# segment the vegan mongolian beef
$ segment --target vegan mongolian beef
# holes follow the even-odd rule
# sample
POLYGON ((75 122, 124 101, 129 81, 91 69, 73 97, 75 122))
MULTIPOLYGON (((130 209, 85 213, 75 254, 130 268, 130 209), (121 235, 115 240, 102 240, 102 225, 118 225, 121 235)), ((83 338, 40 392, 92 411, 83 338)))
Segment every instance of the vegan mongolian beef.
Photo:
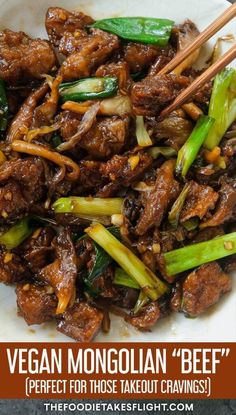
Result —
POLYGON ((200 73, 192 67, 200 51, 195 52, 172 72, 164 75, 159 73, 171 59, 198 36, 198 29, 189 19, 179 26, 167 19, 143 18, 114 18, 95 21, 81 12, 70 12, 57 6, 47 10, 45 23, 49 40, 33 39, 24 33, 5 29, 0 34, 0 282, 16 286, 18 314, 30 325, 54 320, 59 331, 80 342, 90 342, 100 330, 109 331, 111 313, 118 314, 139 330, 149 330, 168 314, 180 312, 189 317, 197 317, 218 301, 223 294, 231 290, 230 272, 236 268, 236 70, 227 68, 194 94, 188 102, 164 118, 159 115, 200 73))

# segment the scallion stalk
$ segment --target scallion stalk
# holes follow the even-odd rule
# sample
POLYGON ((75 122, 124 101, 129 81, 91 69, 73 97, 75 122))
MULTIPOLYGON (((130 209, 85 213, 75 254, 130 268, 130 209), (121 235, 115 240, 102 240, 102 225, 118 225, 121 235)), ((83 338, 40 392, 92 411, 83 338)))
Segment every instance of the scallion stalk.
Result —
POLYGON ((97 216, 101 215, 104 216, 110 216, 114 214, 118 214, 121 213, 123 204, 123 198, 104 198, 82 197, 72 197, 74 196, 66 198, 59 198, 52 206, 56 214, 57 213, 70 213, 86 215, 97 216))
POLYGON ((221 140, 227 130, 236 118, 236 70, 232 68, 226 68, 215 77, 209 108, 209 116, 215 118, 215 123, 209 132, 203 146, 210 150, 211 150, 220 143, 221 140))
POLYGON ((207 116, 203 115, 199 117, 199 118, 191 134, 185 143, 181 148, 178 153, 177 161, 176 166, 176 173, 181 174, 184 178, 195 159, 209 132, 212 127, 214 123, 214 119, 207 116))
POLYGON ((224 235, 211 240, 191 245, 181 248, 173 250, 169 252, 163 254, 165 261, 165 265, 166 271, 169 276, 175 275, 181 272, 186 271, 199 266, 203 264, 223 258, 236 253, 236 232, 224 235))
POLYGON ((140 287, 144 292, 150 299, 155 300, 161 296, 168 291, 168 286, 157 277, 135 254, 112 235, 105 227, 100 224, 95 224, 85 230, 85 232, 113 258, 127 273, 127 274, 137 282, 140 287))

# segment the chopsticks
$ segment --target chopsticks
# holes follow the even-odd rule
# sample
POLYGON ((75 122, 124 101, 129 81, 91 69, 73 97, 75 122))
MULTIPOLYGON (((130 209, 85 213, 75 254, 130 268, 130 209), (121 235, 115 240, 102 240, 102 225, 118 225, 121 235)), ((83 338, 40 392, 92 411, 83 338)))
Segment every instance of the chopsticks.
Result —
POLYGON ((193 94, 207 82, 211 80, 216 74, 236 58, 236 44, 230 48, 229 51, 224 54, 221 59, 216 62, 197 78, 193 81, 191 85, 184 90, 174 101, 159 114, 159 118, 163 118, 178 107, 185 103, 188 98, 193 94))
POLYGON ((159 71, 159 74, 162 75, 172 71, 178 65, 192 53, 202 45, 208 40, 227 23, 234 17, 236 16, 236 2, 225 11, 213 22, 188 46, 185 49, 175 56, 175 58, 170 61, 163 69, 159 71))
MULTIPOLYGON (((231 47, 231 49, 227 52, 217 61, 203 73, 199 77, 195 79, 191 85, 187 88, 167 107, 160 113, 159 118, 162 119, 178 107, 185 103, 188 99, 192 95, 207 82, 211 80, 217 73, 225 67, 236 58, 236 44, 231 47)), ((195 41, 188 46, 181 52, 160 71, 159 71, 158 75, 162 75, 174 70, 179 64, 183 61, 197 49, 207 40, 228 22, 236 16, 236 3, 235 3, 230 7, 209 26, 195 39, 195 41)))

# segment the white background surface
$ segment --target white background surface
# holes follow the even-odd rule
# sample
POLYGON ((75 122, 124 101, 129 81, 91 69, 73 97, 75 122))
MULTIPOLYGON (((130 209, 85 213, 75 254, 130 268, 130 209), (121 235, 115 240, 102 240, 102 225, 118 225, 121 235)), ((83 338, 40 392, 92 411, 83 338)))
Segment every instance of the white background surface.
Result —
MULTIPOLYGON (((226 0, 89 0, 85 1, 75 0, 0 0, 0 29, 7 27, 13 30, 23 30, 33 36, 46 36, 44 25, 44 18, 48 6, 60 6, 70 9, 78 9, 96 18, 120 16, 144 16, 168 18, 172 19, 179 23, 188 18, 194 21, 201 31, 230 5, 226 0)), ((196 319, 187 319, 181 314, 174 314, 160 321, 150 333, 140 333, 117 317, 112 317, 111 332, 107 335, 99 334, 95 341, 124 341, 135 342, 142 341, 149 342, 158 341, 171 342, 184 341, 188 342, 195 341, 236 341, 236 279, 235 277, 232 292, 224 296, 219 303, 202 316, 196 319)), ((4 286, 0 284, 0 341, 19 341, 23 342, 42 341, 70 341, 70 339, 57 332, 53 323, 28 327, 22 318, 16 317, 16 299, 14 288, 4 286)), ((234 20, 218 33, 222 34, 234 33, 236 38, 236 25, 234 20)), ((204 54, 210 52, 210 48, 214 43, 219 34, 209 42, 204 54)))

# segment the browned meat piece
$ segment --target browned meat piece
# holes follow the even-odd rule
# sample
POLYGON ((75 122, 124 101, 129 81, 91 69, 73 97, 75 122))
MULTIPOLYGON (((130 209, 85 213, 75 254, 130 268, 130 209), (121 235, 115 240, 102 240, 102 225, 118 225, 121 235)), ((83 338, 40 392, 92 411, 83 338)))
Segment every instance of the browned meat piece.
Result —
POLYGON ((68 336, 79 342, 90 342, 96 335, 100 329, 103 318, 103 312, 91 306, 85 302, 81 302, 75 304, 72 308, 67 311, 62 315, 57 327, 58 331, 59 331, 68 336))
POLYGON ((116 196, 118 191, 120 187, 120 185, 119 184, 110 182, 99 189, 97 193, 96 191, 96 197, 98 197, 107 198, 116 196))
POLYGON ((63 8, 57 7, 51 7, 47 10, 45 24, 48 35, 50 41, 54 46, 58 46, 61 39, 66 32, 74 34, 76 31, 80 32, 80 30, 93 23, 93 19, 91 17, 87 16, 81 12, 76 11, 72 12, 67 11, 63 8))
POLYGON ((161 274, 165 280, 172 284, 174 279, 173 276, 168 276, 166 272, 164 258, 162 254, 171 250, 176 249, 182 246, 182 242, 186 239, 187 232, 182 226, 178 226, 177 229, 171 229, 167 231, 160 231, 158 228, 154 228, 153 232, 148 232, 138 238, 138 242, 135 242, 135 248, 137 248, 140 257, 147 267, 151 269, 154 273, 157 272, 161 274))
POLYGON ((157 265, 156 267, 164 279, 171 284, 173 284, 173 276, 169 276, 166 272, 166 270, 164 256, 161 254, 157 255, 156 256, 157 265))
MULTIPOLYGON (((75 247, 76 251, 77 259, 77 267, 79 271, 82 271, 81 276, 83 279, 83 275, 87 270, 88 274, 92 272, 96 256, 94 245, 91 239, 87 237, 78 240, 75 247)), ((90 282, 88 282, 89 285, 95 293, 98 293, 100 297, 105 298, 111 299, 116 298, 117 294, 116 286, 113 284, 114 270, 112 266, 108 266, 102 273, 98 275, 90 282)))
POLYGON ((156 255, 150 250, 147 250, 147 251, 140 254, 141 259, 144 264, 150 269, 154 272, 156 271, 157 265, 156 255))
POLYGON ((64 55, 68 56, 75 52, 80 50, 81 48, 81 40, 84 38, 84 41, 82 41, 83 43, 88 37, 88 33, 82 30, 77 30, 75 33, 65 32, 59 43, 59 52, 64 55))
POLYGON ((95 256, 94 255, 95 251, 94 250, 94 245, 91 239, 87 237, 78 240, 75 246, 76 253, 77 257, 77 267, 78 271, 84 270, 85 269, 86 271, 88 263, 91 261, 92 264, 94 262, 90 260, 95 256))
MULTIPOLYGON (((120 152, 124 146, 128 135, 129 121, 128 117, 122 119, 115 116, 113 117, 109 117, 99 118, 96 123, 93 123, 92 127, 88 129, 88 132, 85 132, 78 141, 77 148, 83 148, 93 157, 97 159, 104 159, 120 152)), ((59 122, 62 122, 62 126, 60 130, 61 136, 67 141, 76 134, 81 125, 80 117, 66 110, 62 115, 58 117, 59 122)), ((82 181, 81 177, 79 181, 82 181)))
MULTIPOLYGON (((236 151, 236 138, 230 138, 232 139, 227 139, 225 142, 223 141, 222 151, 224 156, 231 157, 235 155, 236 151)), ((235 125, 235 130, 236 130, 236 126, 235 125)), ((235 137, 236 135, 236 131, 235 132, 235 137)))
POLYGON ((209 210, 214 209, 214 208, 219 196, 218 193, 213 190, 210 186, 200 185, 193 181, 191 181, 190 184, 191 186, 189 191, 184 205, 180 215, 180 222, 183 223, 189 219, 194 217, 198 217, 201 219, 207 214, 209 210))
POLYGON ((41 268, 45 267, 48 263, 52 261, 53 247, 50 245, 55 235, 55 233, 51 227, 45 227, 37 230, 32 236, 28 238, 21 244, 17 250, 25 260, 29 269, 34 273, 39 272, 41 268))
POLYGON ((170 62, 171 58, 167 56, 162 55, 161 54, 151 66, 148 72, 148 76, 153 76, 157 75, 160 71, 162 69, 170 62))
MULTIPOLYGON (((29 158, 27 159, 19 159, 15 161, 8 161, 0 166, 0 183, 2 184, 11 180, 15 181, 19 183, 22 189, 22 193, 25 199, 28 203, 32 203, 37 201, 41 198, 44 193, 45 186, 44 183, 44 166, 42 160, 38 158, 29 158)), ((11 200, 10 195, 9 196, 9 200, 11 200)))
POLYGON ((128 315, 125 320, 138 329, 143 330, 147 330, 155 325, 157 321, 161 316, 161 311, 159 306, 157 302, 151 302, 151 303, 144 307, 141 312, 137 315, 136 316, 132 315, 128 315))
POLYGON ((57 314, 63 313, 66 309, 71 301, 73 303, 75 292, 75 282, 77 274, 77 261, 74 247, 71 238, 70 233, 68 229, 63 229, 59 234, 53 244, 55 248, 56 254, 56 258, 54 262, 48 265, 39 272, 38 278, 52 286, 58 299, 57 314))
MULTIPOLYGON (((67 58, 63 63, 61 67, 61 73, 64 80, 75 80, 79 78, 84 77, 90 76, 93 70, 94 70, 108 58, 114 51, 118 49, 119 45, 119 41, 117 36, 109 33, 104 32, 98 29, 91 29, 91 34, 86 37, 81 37, 79 44, 79 50, 71 54, 67 58)), ((70 51, 71 49, 71 43, 70 45, 70 51)))
POLYGON ((134 289, 126 287, 118 286, 117 284, 116 289, 116 296, 113 300, 113 303, 120 307, 128 309, 132 309, 135 305, 137 301, 139 293, 140 292, 136 289, 134 289))
POLYGON ((34 203, 38 201, 43 195, 45 190, 44 179, 44 169, 42 161, 39 159, 29 158, 29 159, 10 161, 6 161, 4 164, 0 166, 0 210, 2 219, 10 222, 18 218, 24 213, 28 212, 34 203))
POLYGON ((183 289, 182 311, 190 316, 195 317, 206 311, 209 307, 218 302, 221 295, 231 290, 232 284, 231 279, 228 275, 224 273, 220 267, 215 261, 211 263, 205 264, 200 267, 188 275, 183 284, 183 289))
POLYGON ((29 273, 26 268, 19 256, 14 253, 6 252, 7 251, 3 251, 1 252, 0 253, 0 282, 2 282, 6 284, 13 284, 17 282, 20 282, 27 279, 28 276, 29 278, 29 273))
POLYGON ((209 105, 210 100, 212 91, 212 82, 208 82, 197 92, 193 95, 193 101, 197 103, 195 104, 198 104, 203 105, 201 104, 209 105))
MULTIPOLYGON (((157 257, 158 255, 161 251, 161 241, 160 234, 159 232, 155 230, 154 232, 147 233, 144 235, 139 237, 138 240, 137 245, 137 249, 139 253, 142 260, 148 268, 155 272, 157 267, 157 257)), ((171 239, 170 237, 169 240, 171 239)))
POLYGON ((71 191, 73 184, 69 179, 65 177, 65 178, 60 181, 60 175, 59 178, 58 182, 57 180, 57 174, 53 176, 52 171, 50 175, 50 176, 47 177, 48 193, 49 196, 53 195, 53 197, 55 200, 60 197, 69 195, 70 190, 71 191))
POLYGON ((130 77, 129 70, 127 63, 123 61, 118 61, 120 62, 112 63, 114 62, 105 65, 101 65, 97 70, 95 74, 95 76, 100 77, 109 76, 113 77, 117 77, 119 81, 119 90, 123 92, 127 92, 130 88, 132 81, 130 77))
POLYGON ((49 94, 45 97, 44 101, 40 105, 35 108, 33 115, 33 121, 31 125, 31 129, 43 127, 41 126, 49 126, 53 123, 58 107, 60 95, 59 96, 59 91, 58 87, 62 81, 62 77, 59 75, 55 77, 55 78, 52 82, 51 86, 51 90, 49 94))
POLYGON ((186 230, 182 226, 178 226, 177 229, 174 229, 166 231, 159 231, 158 227, 153 230, 155 231, 146 233, 138 238, 137 246, 135 245, 139 253, 142 260, 145 264, 149 268, 155 273, 157 269, 163 276, 168 282, 173 283, 173 277, 166 274, 165 266, 163 257, 163 253, 167 252, 180 247, 180 242, 184 241, 186 237, 186 230))
POLYGON ((136 231, 137 235, 141 235, 145 234, 148 230, 154 226, 159 226, 168 207, 173 200, 175 200, 179 192, 179 185, 174 178, 175 160, 169 160, 164 163, 159 170, 157 174, 156 182, 154 188, 147 197, 143 213, 141 215, 136 227, 136 231))
MULTIPOLYGON (((80 122, 78 124, 77 118, 72 115, 72 119, 68 113, 65 116, 65 118, 68 118, 70 125, 69 123, 69 128, 65 128, 63 132, 67 134, 70 129, 74 130, 77 121, 78 128, 75 132, 75 134, 68 138, 66 142, 60 144, 57 148, 58 152, 70 151, 68 150, 76 149, 81 138, 87 134, 96 122, 96 117, 99 110, 99 102, 95 102, 85 113, 80 122), (69 119, 73 120, 74 117, 76 121, 75 121, 71 123, 69 119)), ((64 116, 62 116, 63 120, 64 116)))
POLYGON ((2 223, 7 222, 11 222, 22 216, 22 214, 28 212, 29 206, 24 197, 21 188, 19 184, 15 182, 11 182, 0 188, 0 222, 2 223))
POLYGON ((128 118, 124 119, 115 116, 113 117, 109 117, 98 120, 88 132, 88 133, 84 135, 77 145, 87 150, 89 155, 98 159, 102 159, 110 157, 120 152, 124 146, 128 135, 129 120, 128 118))
POLYGON ((171 311, 177 312, 180 311, 181 307, 182 299, 182 285, 180 282, 176 282, 176 283, 172 289, 169 306, 170 306, 171 311))
POLYGON ((224 183, 226 184, 223 184, 219 192, 220 196, 219 202, 215 212, 212 217, 212 218, 201 224, 201 228, 217 226, 222 224, 229 220, 232 216, 236 205, 236 191, 230 184, 224 183))
POLYGON ((218 181, 221 174, 222 173, 221 170, 216 170, 213 165, 208 165, 206 166, 202 166, 204 167, 198 166, 194 167, 195 172, 195 176, 199 184, 209 185, 213 187, 218 187, 218 181))
MULTIPOLYGON (((207 105, 208 107, 212 91, 213 82, 211 81, 210 81, 206 83, 200 88, 191 96, 191 100, 204 109, 208 110, 207 105)), ((201 75, 204 71, 204 69, 200 70, 196 70, 190 67, 189 67, 185 70, 184 70, 182 74, 188 77, 191 81, 192 82, 201 75)))
POLYGON ((157 122, 155 118, 147 118, 147 126, 151 128, 153 132, 151 137, 158 140, 166 140, 165 144, 173 148, 177 151, 181 148, 191 133, 193 126, 192 122, 188 119, 184 118, 183 114, 180 113, 180 111, 174 111, 167 117, 163 121, 157 122))
POLYGON ((40 79, 42 74, 50 73, 56 62, 55 55, 50 45, 47 41, 39 39, 32 39, 23 32, 14 32, 8 29, 4 29, 0 34, 0 78, 11 84, 23 84, 34 78, 40 79))
POLYGON ((41 324, 51 320, 55 317, 57 302, 55 295, 51 293, 48 287, 37 286, 35 285, 25 284, 27 285, 18 285, 16 289, 17 299, 17 304, 19 312, 19 315, 23 317, 28 325, 41 324))
MULTIPOLYGON (((101 165, 101 161, 85 160, 80 160, 80 175, 77 181, 72 185, 71 181, 64 180, 55 187, 57 189, 53 188, 54 196, 56 198, 62 195, 67 196, 70 191, 70 195, 80 196, 93 195, 98 191, 101 186, 105 185, 106 181, 102 176, 99 170, 101 165)), ((81 153, 81 148, 77 151, 81 153)), ((75 153, 73 151, 73 156, 75 153)))
POLYGON ((169 45, 165 47, 161 47, 153 45, 144 44, 133 42, 129 42, 124 45, 124 60, 128 63, 131 73, 135 73, 144 71, 146 69, 160 56, 168 57, 170 59, 174 57, 175 53, 174 49, 169 45))
POLYGON ((152 157, 147 154, 143 152, 136 153, 138 154, 127 156, 129 155, 121 155, 123 156, 116 155, 111 158, 108 162, 101 165, 100 171, 104 176, 109 178, 112 182, 116 182, 120 183, 125 186, 129 186, 133 182, 138 181, 142 177, 144 173, 151 165, 153 161, 152 157), (134 156, 137 163, 135 167, 132 164, 133 158, 134 156))
POLYGON ((12 122, 10 126, 9 130, 7 134, 7 142, 10 143, 16 140, 22 139, 25 134, 25 130, 31 126, 33 122, 34 118, 33 117, 35 108, 40 100, 44 97, 48 90, 48 84, 44 82, 39 88, 32 92, 22 105, 19 110, 12 122))
POLYGON ((169 75, 153 76, 154 77, 149 76, 140 82, 135 83, 132 87, 131 94, 131 98, 135 114, 140 115, 147 115, 154 116, 158 114, 162 109, 173 101, 180 93, 184 89, 188 86, 190 81, 187 77, 168 74, 169 75))
POLYGON ((94 194, 99 188, 103 182, 103 180, 102 175, 101 175, 99 170, 101 165, 101 162, 97 161, 83 160, 80 163, 80 176, 78 180, 73 189, 73 194, 76 195, 94 194))
MULTIPOLYGON (((175 248, 177 248, 176 243, 177 240, 182 240, 185 238, 178 238, 178 232, 180 227, 179 226, 176 230, 162 231, 160 232, 160 236, 161 252, 167 252, 174 249, 175 248)), ((182 232, 182 227, 181 230, 182 232)))

